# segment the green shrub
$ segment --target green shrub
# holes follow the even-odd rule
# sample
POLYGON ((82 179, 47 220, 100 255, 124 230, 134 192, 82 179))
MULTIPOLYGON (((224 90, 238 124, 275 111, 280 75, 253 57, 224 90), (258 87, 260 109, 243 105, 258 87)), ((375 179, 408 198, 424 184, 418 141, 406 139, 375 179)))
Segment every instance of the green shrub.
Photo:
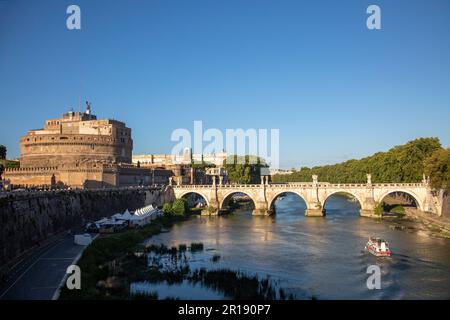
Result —
POLYGON ((183 198, 179 198, 181 199, 176 199, 172 206, 172 214, 179 216, 183 216, 184 215, 188 212, 189 208, 188 207, 187 200, 183 198))
POLYGON ((400 205, 397 205, 393 207, 390 211, 392 213, 403 214, 405 213, 405 209, 404 207, 400 205))
POLYGON ((165 214, 171 214, 172 212, 172 204, 170 203, 164 203, 163 208, 164 215, 165 214))
POLYGON ((212 206, 208 206, 208 208, 207 209, 209 214, 211 214, 215 212, 216 212, 216 208, 212 206))
POLYGON ((380 216, 382 216, 384 212, 384 207, 382 203, 378 203, 375 208, 374 210, 375 214, 375 215, 380 216))

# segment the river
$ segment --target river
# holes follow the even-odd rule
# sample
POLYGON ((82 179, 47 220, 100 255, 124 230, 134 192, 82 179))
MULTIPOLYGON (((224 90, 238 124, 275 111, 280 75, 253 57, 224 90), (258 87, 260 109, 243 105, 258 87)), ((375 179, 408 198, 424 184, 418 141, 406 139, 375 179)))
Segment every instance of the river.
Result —
MULTIPOLYGON (((250 209, 239 209, 230 214, 217 217, 196 216, 187 221, 176 224, 169 232, 160 234, 150 239, 152 243, 163 243, 170 246, 195 242, 202 242, 206 250, 194 260, 195 267, 220 268, 224 267, 264 276, 268 275, 287 291, 300 299, 313 296, 319 299, 450 299, 450 240, 429 237, 413 230, 396 230, 390 227, 396 223, 391 220, 378 220, 360 217, 358 205, 339 195, 331 196, 326 204, 327 216, 322 218, 304 216, 305 203, 295 194, 287 194, 283 199, 276 201, 276 215, 269 217, 252 216, 250 209), (376 258, 363 250, 369 235, 379 236, 389 240, 393 256, 389 258, 376 258), (381 270, 381 289, 369 290, 366 283, 368 277, 367 268, 371 265, 378 265, 381 270), (212 263, 210 258, 214 255, 220 255, 220 262, 212 263)), ((167 286, 165 296, 177 297, 177 288, 167 286)), ((210 296, 202 294, 199 298, 218 299, 217 294, 211 292, 210 296)), ((180 293, 179 298, 187 298, 180 293)), ((415 224, 403 222, 410 226, 415 224)), ((160 286, 157 290, 165 290, 160 286)))

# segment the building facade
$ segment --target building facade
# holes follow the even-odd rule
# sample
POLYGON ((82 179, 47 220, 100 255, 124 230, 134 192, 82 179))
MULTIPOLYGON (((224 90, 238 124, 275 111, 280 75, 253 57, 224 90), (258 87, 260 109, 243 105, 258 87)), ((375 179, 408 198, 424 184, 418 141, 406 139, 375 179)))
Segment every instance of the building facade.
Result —
POLYGON ((218 167, 222 166, 227 157, 227 152, 221 152, 209 154, 193 154, 191 148, 185 148, 182 155, 162 154, 155 154, 133 155, 132 158, 132 162, 135 164, 139 163, 142 166, 159 166, 164 167, 172 165, 190 165, 193 163, 201 164, 202 163, 212 164, 218 167))

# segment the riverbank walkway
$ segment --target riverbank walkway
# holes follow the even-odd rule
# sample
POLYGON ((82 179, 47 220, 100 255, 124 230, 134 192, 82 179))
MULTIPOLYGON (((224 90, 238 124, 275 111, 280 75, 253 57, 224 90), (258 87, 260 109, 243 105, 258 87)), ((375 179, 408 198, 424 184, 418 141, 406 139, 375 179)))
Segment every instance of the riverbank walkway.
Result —
POLYGON ((446 216, 437 217, 431 214, 418 210, 411 208, 407 208, 407 212, 406 212, 408 216, 417 220, 425 224, 426 225, 434 225, 439 227, 448 231, 450 231, 450 218, 446 216))
POLYGON ((65 278, 67 267, 73 264, 82 253, 86 246, 75 245, 73 233, 67 235, 44 247, 37 250, 31 255, 23 260, 12 270, 11 275, 6 284, 0 290, 0 299, 5 300, 50 300, 58 297, 59 288, 65 278))

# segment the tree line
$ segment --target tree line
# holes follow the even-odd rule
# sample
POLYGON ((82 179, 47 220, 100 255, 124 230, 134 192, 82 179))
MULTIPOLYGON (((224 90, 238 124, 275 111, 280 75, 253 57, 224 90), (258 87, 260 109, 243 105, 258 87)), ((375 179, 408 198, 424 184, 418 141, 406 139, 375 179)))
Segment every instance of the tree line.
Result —
POLYGON ((299 170, 294 170, 292 174, 284 175, 279 174, 272 176, 272 182, 297 182, 312 181, 312 175, 319 175, 319 181, 324 181, 332 183, 363 183, 367 182, 367 174, 372 174, 372 183, 408 183, 421 182, 423 178, 423 173, 430 177, 432 186, 436 188, 450 188, 450 182, 449 170, 450 166, 450 149, 443 149, 438 138, 419 138, 403 145, 397 146, 386 152, 378 152, 371 156, 356 160, 350 160, 340 163, 332 165, 316 166, 311 168, 307 167, 303 167, 299 170))

